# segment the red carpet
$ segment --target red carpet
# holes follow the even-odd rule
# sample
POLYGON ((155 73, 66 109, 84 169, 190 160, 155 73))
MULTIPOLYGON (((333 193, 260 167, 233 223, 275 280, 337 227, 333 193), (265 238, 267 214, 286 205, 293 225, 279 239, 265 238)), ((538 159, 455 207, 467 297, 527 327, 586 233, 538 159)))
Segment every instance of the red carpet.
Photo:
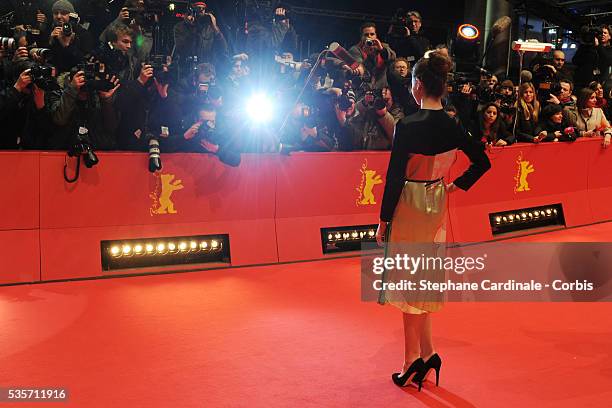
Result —
MULTIPOLYGON (((70 391, 69 403, 0 403, 0 407, 250 407, 264 406, 283 407, 608 407, 612 398, 612 304, 519 304, 448 304, 434 319, 434 340, 443 360, 440 388, 429 382, 420 394, 413 386, 402 390, 391 383, 390 374, 400 369, 403 357, 401 315, 396 309, 360 302, 359 258, 317 262, 169 275, 8 287, 0 287, 0 387, 65 387, 70 391)), ((612 223, 537 236, 537 240, 582 240, 605 241, 612 239, 612 223)))

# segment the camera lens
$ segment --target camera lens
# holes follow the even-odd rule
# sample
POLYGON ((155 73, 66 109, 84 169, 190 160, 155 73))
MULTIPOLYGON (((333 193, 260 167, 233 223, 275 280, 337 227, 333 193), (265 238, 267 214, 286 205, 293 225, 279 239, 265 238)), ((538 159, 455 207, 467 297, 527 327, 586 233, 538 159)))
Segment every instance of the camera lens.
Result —
POLYGON ((84 163, 87 168, 90 168, 98 164, 99 160, 97 156, 91 148, 90 146, 87 146, 86 152, 83 157, 84 157, 84 163))
POLYGON ((6 37, 0 37, 0 47, 9 50, 11 50, 16 48, 16 43, 14 38, 6 37))
POLYGON ((161 170, 162 167, 160 155, 160 149, 158 140, 154 139, 150 139, 149 144, 149 171, 153 173, 157 171, 161 170))

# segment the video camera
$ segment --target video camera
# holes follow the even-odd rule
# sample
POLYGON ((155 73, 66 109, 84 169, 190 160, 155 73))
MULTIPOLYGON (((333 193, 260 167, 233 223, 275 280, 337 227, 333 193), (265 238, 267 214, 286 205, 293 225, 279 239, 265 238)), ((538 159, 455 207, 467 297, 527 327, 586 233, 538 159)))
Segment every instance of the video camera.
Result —
POLYGON ((544 101, 549 99, 551 94, 559 96, 561 89, 560 83, 557 79, 555 70, 551 62, 546 61, 539 65, 533 74, 533 82, 537 90, 537 95, 538 99, 544 101))

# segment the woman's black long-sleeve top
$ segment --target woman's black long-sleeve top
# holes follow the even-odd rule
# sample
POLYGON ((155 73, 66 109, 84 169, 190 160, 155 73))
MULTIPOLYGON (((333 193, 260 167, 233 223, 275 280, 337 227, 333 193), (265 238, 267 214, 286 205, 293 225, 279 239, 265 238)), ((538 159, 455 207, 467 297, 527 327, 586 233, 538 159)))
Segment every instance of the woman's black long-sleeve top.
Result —
POLYGON ((386 182, 381 209, 380 220, 387 222, 391 221, 404 186, 406 175, 406 170, 411 154, 436 155, 455 149, 462 150, 472 162, 471 166, 453 182, 457 187, 463 190, 468 190, 491 166, 490 162, 481 143, 469 137, 464 128, 442 110, 430 110, 424 109, 403 119, 397 125, 392 151, 386 177, 386 182))

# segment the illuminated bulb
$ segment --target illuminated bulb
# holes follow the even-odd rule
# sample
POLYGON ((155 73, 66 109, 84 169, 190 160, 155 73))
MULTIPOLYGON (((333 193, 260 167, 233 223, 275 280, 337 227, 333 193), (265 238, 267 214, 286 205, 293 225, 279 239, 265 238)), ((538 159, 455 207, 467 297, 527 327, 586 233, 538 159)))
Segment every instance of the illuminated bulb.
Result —
POLYGON ((180 250, 183 251, 187 250, 188 246, 186 242, 180 242, 179 247, 180 250))
POLYGON ((175 5, 174 3, 170 3, 168 6, 168 10, 171 12, 173 12, 175 9, 175 5))
POLYGON ((336 239, 340 239, 341 238, 341 234, 339 232, 335 234, 335 237, 336 239))
POLYGON ((146 244, 145 248, 147 253, 151 253, 154 252, 155 246, 154 248, 153 244, 146 244))
POLYGON ((328 234, 328 240, 332 240, 333 238, 333 234, 329 233, 331 234, 328 234))
POLYGON ((526 219, 527 218, 527 214, 526 213, 522 213, 521 215, 523 219, 526 219))
POLYGON ((497 218, 496 216, 496 221, 498 224, 501 223, 502 219, 499 215, 497 218))
POLYGON ((505 216, 503 216, 502 219, 504 222, 507 222, 507 217, 505 216))
POLYGON ((371 237, 375 236, 375 231, 373 230, 369 230, 368 233, 369 236, 371 237))
POLYGON ((351 234, 352 238, 356 238, 355 239, 359 237, 359 234, 355 231, 351 234))
POLYGON ((120 247, 118 246, 113 246, 110 251, 112 256, 119 256, 121 251, 120 247))
POLYGON ((166 247, 164 243, 159 243, 156 248, 158 253, 161 253, 165 251, 166 247))
POLYGON ((197 250, 198 244, 196 241, 191 241, 190 244, 190 249, 193 250, 197 250))
POLYGON ((132 249, 130 245, 124 245, 122 249, 123 254, 126 255, 130 254, 132 249))
POLYGON ((219 244, 218 241, 214 240, 212 240, 211 243, 211 247, 214 249, 218 248, 219 244))
POLYGON ((362 231, 359 233, 360 237, 361 238, 362 238, 367 234, 363 231, 362 231))
POLYGON ((546 214, 550 216, 552 213, 553 212, 549 209, 547 209, 546 212, 546 214))
POLYGON ((557 209, 555 209, 553 210, 554 214, 557 214, 557 209))
POLYGON ((509 219, 511 222, 514 221, 514 216, 515 215, 511 214, 509 215, 509 219))
POLYGON ((134 253, 139 254, 141 254, 143 251, 143 246, 139 244, 138 244, 134 246, 134 253))
POLYGON ((200 248, 203 250, 207 249, 208 245, 209 244, 205 241, 202 241, 200 244, 200 248))

